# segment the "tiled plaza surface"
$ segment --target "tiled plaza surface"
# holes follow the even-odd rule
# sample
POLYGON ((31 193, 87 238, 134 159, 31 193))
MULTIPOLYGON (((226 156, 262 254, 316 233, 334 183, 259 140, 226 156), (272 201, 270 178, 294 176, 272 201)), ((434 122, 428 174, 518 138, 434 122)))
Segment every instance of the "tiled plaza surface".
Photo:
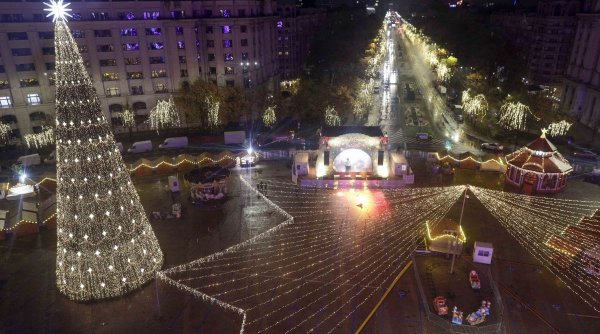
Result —
MULTIPOLYGON (((241 325, 240 317, 164 284, 150 283, 139 290, 119 299, 90 303, 73 303, 55 290, 55 231, 43 231, 39 234, 0 242, 0 333, 78 333, 82 332, 105 333, 238 333, 241 325)), ((593 312, 520 246, 473 196, 467 203, 463 223, 468 239, 465 249, 469 251, 476 240, 493 242, 495 250, 491 271, 500 288, 504 305, 503 333, 553 333, 544 320, 562 333, 584 333, 600 331, 600 321, 593 312)), ((184 205, 183 218, 178 220, 151 221, 165 256, 164 269, 183 264, 223 249, 259 234, 280 222, 281 218, 274 214, 266 202, 247 190, 237 178, 235 170, 230 179, 230 198, 223 207, 203 208, 184 205)), ((420 298, 411 269, 401 280, 366 327, 364 333, 436 333, 441 331, 423 318, 420 298)), ((165 188, 167 175, 134 179, 147 212, 158 211, 167 212, 174 199, 165 188)), ((284 163, 262 163, 251 173, 244 172, 245 177, 251 177, 255 183, 261 180, 290 180, 289 172, 284 163)), ((448 184, 468 182, 493 188, 501 185, 496 175, 474 172, 473 175, 457 173, 456 177, 444 181, 428 180, 427 184, 448 184)), ((600 187, 582 182, 575 178, 560 197, 600 201, 600 187)), ((350 333, 359 326, 376 299, 364 310, 349 318, 339 330, 340 333, 350 333)), ((457 202, 449 213, 449 217, 457 217, 461 207, 457 202)), ((182 191, 180 201, 187 204, 187 193, 182 191)))

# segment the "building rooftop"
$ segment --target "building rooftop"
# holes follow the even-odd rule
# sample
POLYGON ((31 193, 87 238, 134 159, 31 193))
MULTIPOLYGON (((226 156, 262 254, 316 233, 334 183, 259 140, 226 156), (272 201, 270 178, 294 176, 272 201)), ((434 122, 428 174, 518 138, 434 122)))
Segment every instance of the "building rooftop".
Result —
POLYGON ((357 133, 365 135, 372 137, 382 137, 383 135, 380 126, 342 126, 336 127, 324 126, 321 132, 321 136, 328 137, 335 137, 351 133, 357 133))

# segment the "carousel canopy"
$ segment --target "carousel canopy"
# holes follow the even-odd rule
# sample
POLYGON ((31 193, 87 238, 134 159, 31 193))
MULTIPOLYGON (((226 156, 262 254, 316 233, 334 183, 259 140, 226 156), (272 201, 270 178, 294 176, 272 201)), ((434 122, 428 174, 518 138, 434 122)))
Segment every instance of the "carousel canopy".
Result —
POLYGON ((566 159, 559 153, 557 149, 545 136, 545 131, 542 131, 542 135, 522 148, 506 156, 507 162, 512 166, 526 170, 542 173, 567 173, 571 171, 572 167, 566 159))
POLYGON ((336 127, 324 126, 321 132, 321 135, 327 137, 336 137, 347 134, 354 133, 362 134, 371 137, 382 137, 383 135, 379 126, 340 126, 336 127))

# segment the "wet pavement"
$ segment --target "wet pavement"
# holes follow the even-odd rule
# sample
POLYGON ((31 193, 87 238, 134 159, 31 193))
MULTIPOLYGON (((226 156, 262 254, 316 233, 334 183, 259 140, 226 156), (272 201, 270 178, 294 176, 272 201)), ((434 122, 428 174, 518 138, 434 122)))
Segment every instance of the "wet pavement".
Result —
MULTIPOLYGON (((240 314, 227 311, 162 282, 153 282, 122 298, 102 302, 75 303, 68 300, 55 289, 55 231, 50 230, 34 235, 0 242, 0 331, 4 333, 86 332, 101 333, 143 332, 148 333, 238 333, 242 325, 240 314)), ((491 271, 500 288, 504 305, 503 333, 582 333, 600 331, 600 320, 597 315, 521 246, 475 198, 468 202, 463 223, 468 240, 465 250, 467 255, 475 240, 493 242, 495 250, 491 271)), ((195 207, 188 203, 186 190, 174 197, 165 189, 167 175, 133 179, 147 212, 158 211, 166 213, 174 200, 184 202, 183 219, 152 220, 152 224, 165 255, 165 268, 171 268, 214 253, 253 237, 283 221, 283 217, 275 212, 262 198, 241 183, 236 169, 229 180, 230 199, 221 207, 195 207)), ((328 277, 309 283, 303 293, 325 287, 341 287, 336 293, 299 313, 302 317, 315 316, 294 331, 303 332, 318 325, 317 332, 349 333, 358 327, 408 258, 404 251, 415 245, 398 247, 413 237, 392 238, 392 228, 385 242, 376 242, 372 249, 352 260, 349 252, 347 260, 360 262, 368 259, 377 264, 394 264, 383 273, 389 279, 376 279, 377 284, 324 285, 328 277), (373 257, 378 250, 383 252, 398 251, 397 263, 373 257), (348 295, 354 297, 337 312, 329 303, 334 300, 347 300, 348 295)), ((270 181, 267 197, 298 217, 298 222, 321 216, 323 221, 309 224, 323 233, 312 234, 314 240, 338 236, 350 242, 344 247, 351 247, 353 239, 360 245, 369 245, 369 241, 387 228, 374 214, 360 218, 345 219, 349 205, 342 205, 343 197, 324 190, 317 193, 306 194, 302 206, 298 203, 285 162, 265 162, 249 172, 245 170, 241 174, 253 183, 270 181), (358 224, 370 221, 369 228, 343 225, 343 220, 348 224, 358 224), (336 219, 324 219, 329 214, 335 215, 336 219)), ((408 274, 403 276, 366 328, 364 333, 437 333, 441 331, 422 317, 422 306, 413 275, 408 274)), ((441 180, 426 174, 417 175, 417 182, 431 186, 469 183, 494 189, 503 189, 500 175, 473 171, 458 171, 454 177, 441 180)), ((564 192, 556 196, 562 198, 581 198, 600 201, 600 187, 573 178, 564 192)), ((404 212, 401 197, 386 194, 382 197, 390 205, 404 212)), ((359 272, 347 268, 329 277, 343 281, 359 272)), ((274 328, 274 332, 281 332, 296 326, 302 320, 292 319, 274 328)), ((272 261, 300 254, 301 250, 291 248, 282 254, 273 254, 272 261)), ((254 315, 259 318, 288 304, 283 302, 279 307, 258 308, 254 315)), ((272 319, 267 319, 248 330, 254 333, 270 325, 272 319)), ((455 202, 447 216, 457 217, 461 209, 455 202)), ((414 216, 403 223, 412 226, 423 220, 414 216)), ((283 308, 280 319, 294 312, 290 307, 283 308)), ((307 273, 297 266, 294 277, 300 278, 307 273)), ((324 241, 320 245, 325 255, 330 244, 324 241)), ((275 268, 261 266, 257 263, 258 273, 275 268)), ((268 282, 254 292, 272 288, 268 282)), ((279 283, 274 286, 288 282, 279 272, 279 283)), ((273 296, 287 292, 283 286, 273 296)), ((308 296, 305 305, 318 298, 308 296)), ((301 299, 303 294, 296 294, 294 299, 301 299)), ((365 275, 371 282, 374 276, 365 275)))

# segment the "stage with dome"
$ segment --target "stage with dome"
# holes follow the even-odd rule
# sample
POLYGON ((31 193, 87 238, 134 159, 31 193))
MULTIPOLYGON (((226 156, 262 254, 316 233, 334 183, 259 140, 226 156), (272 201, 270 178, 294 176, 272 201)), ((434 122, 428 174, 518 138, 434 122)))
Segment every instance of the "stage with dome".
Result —
POLYGON ((400 187, 414 182, 414 176, 406 159, 401 153, 390 151, 386 136, 381 131, 380 127, 356 126, 343 126, 339 127, 323 127, 320 132, 319 149, 314 151, 298 151, 294 156, 294 165, 292 169, 292 178, 298 185, 308 187, 347 188, 389 188, 400 187))

